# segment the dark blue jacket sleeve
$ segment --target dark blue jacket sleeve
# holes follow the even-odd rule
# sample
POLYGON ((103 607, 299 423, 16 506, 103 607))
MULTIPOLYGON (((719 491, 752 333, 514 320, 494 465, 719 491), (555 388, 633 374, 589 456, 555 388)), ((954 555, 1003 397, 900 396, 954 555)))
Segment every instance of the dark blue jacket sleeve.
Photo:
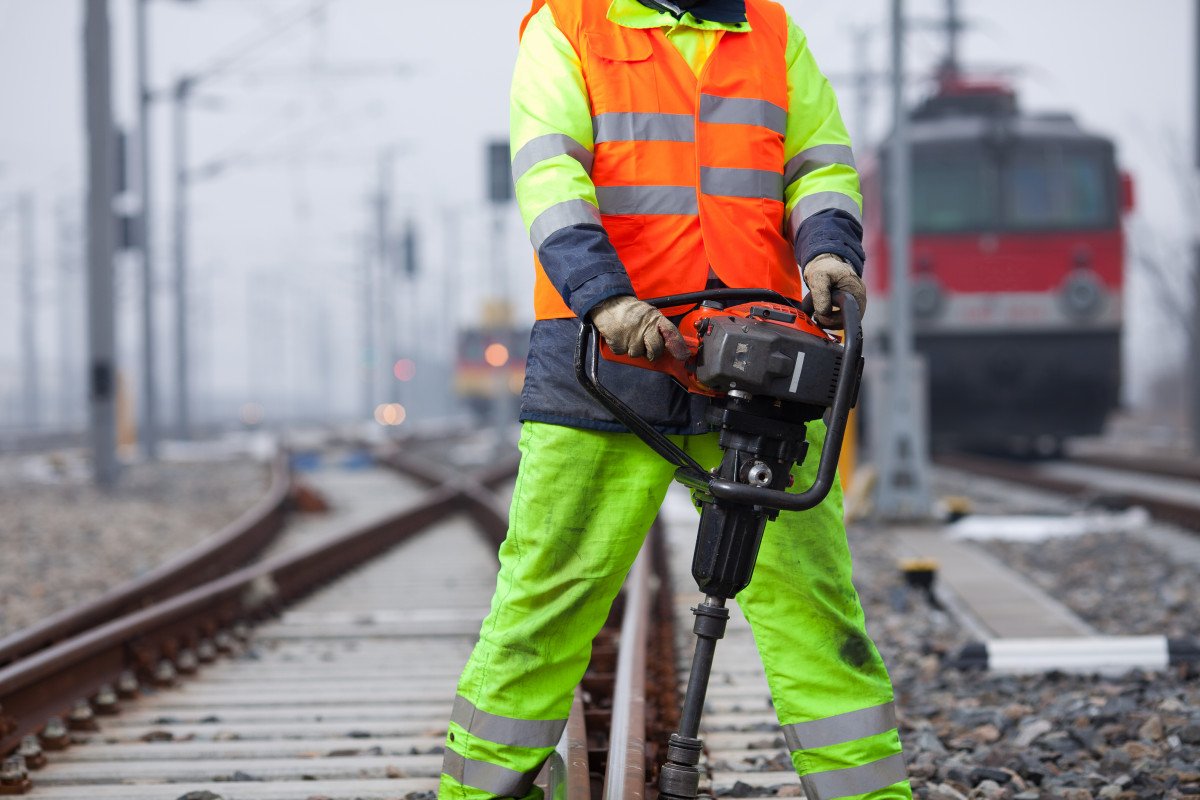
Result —
POLYGON ((603 227, 595 224, 581 224, 567 227, 550 234, 538 250, 538 256, 543 269, 570 309, 581 319, 603 300, 619 295, 635 295, 630 279, 603 227))
POLYGON ((864 273, 865 253, 862 243, 863 232, 860 223, 845 211, 830 209, 812 215, 802 223, 796 237, 795 245, 795 255, 797 262, 802 268, 814 258, 823 254, 836 255, 851 265, 859 275, 864 273))

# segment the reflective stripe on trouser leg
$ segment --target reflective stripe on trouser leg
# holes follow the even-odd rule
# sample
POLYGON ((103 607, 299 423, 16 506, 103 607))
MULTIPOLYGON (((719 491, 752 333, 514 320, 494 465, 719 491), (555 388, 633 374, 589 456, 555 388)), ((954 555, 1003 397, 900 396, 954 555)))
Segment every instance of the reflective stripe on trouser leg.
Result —
POLYGON ((896 715, 893 703, 889 702, 830 717, 785 725, 783 730, 788 748, 793 754, 794 763, 803 767, 805 772, 802 780, 807 796, 812 799, 854 797, 885 797, 904 796, 905 787, 895 787, 906 780, 906 767, 899 746, 896 715), (892 751, 890 755, 877 758, 878 753, 892 751))
MULTIPOLYGON (((523 426, 520 445, 522 458, 512 502, 508 535, 500 550, 501 565, 491 611, 482 626, 480 638, 459 681, 454 717, 449 727, 439 797, 476 800, 505 795, 491 790, 502 784, 519 788, 522 777, 535 774, 553 747, 545 745, 553 731, 544 723, 567 718, 574 690, 587 666, 590 648, 658 510, 672 475, 672 467, 631 434, 611 434, 527 421, 523 426)), ((538 797, 536 788, 511 796, 538 797)))
MULTIPOLYGON (((814 800, 848 796, 875 800, 912 798, 904 775, 900 743, 891 712, 892 686, 884 664, 866 631, 861 605, 851 581, 851 558, 844 531, 841 489, 836 481, 828 498, 812 511, 783 514, 767 525, 751 584, 735 598, 750 624, 764 665, 776 712, 787 736, 794 764, 814 800), (828 794, 851 789, 849 794, 828 794)), ((825 430, 819 422, 809 424, 809 458, 794 470, 796 492, 812 483, 825 430)), ((720 457, 715 440, 698 436, 688 449, 706 467, 720 457)))
MULTIPOLYGON (((456 784, 464 793, 460 796, 479 796, 468 792, 482 792, 482 797, 492 798, 499 797, 525 798, 529 796, 541 764, 525 772, 515 771, 497 764, 475 759, 469 759, 447 747, 444 756, 442 771, 442 785, 449 783, 456 784)), ((439 796, 455 796, 451 794, 444 794, 439 788, 439 796)))

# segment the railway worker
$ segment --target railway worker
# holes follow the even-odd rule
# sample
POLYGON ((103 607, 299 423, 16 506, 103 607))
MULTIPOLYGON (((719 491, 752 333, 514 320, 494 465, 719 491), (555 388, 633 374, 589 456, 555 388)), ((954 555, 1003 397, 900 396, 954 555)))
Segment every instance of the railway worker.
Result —
MULTIPOLYGON (((823 322, 833 322, 830 292, 845 289, 865 304, 858 176, 834 93, 818 69, 801 29, 772 0, 536 0, 524 23, 511 94, 511 139, 517 198, 537 256, 535 311, 522 406, 521 461, 493 604, 461 678, 449 726, 439 798, 540 797, 532 782, 564 729, 574 691, 588 664, 590 649, 671 482, 672 467, 615 422, 575 383, 573 353, 580 318, 590 318, 614 350, 649 359, 674 357, 683 341, 670 321, 639 299, 718 286, 771 288, 795 299, 802 295, 801 271, 823 322)), ((780 724, 809 798, 910 798, 886 668, 864 628, 863 611, 853 586, 838 489, 808 513, 785 513, 767 526, 753 581, 737 598, 758 643, 780 724)), ((719 462, 719 446, 703 421, 703 404, 659 372, 607 364, 605 383, 703 463, 719 462)), ((810 453, 818 453, 824 430, 820 423, 809 425, 810 453)), ((797 486, 810 485, 816 457, 797 471, 797 486)))

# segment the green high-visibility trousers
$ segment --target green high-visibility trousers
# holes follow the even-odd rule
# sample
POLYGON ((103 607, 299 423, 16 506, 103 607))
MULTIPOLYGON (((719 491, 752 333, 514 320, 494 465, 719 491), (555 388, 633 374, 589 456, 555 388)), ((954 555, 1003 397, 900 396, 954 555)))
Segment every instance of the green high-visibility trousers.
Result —
MULTIPOLYGON (((672 480, 674 468, 634 436, 526 421, 520 441, 521 460, 495 594, 477 644, 461 676, 447 738, 439 797, 459 800, 502 797, 540 798, 532 781, 564 730, 575 688, 588 665, 591 646, 639 550, 672 480)), ((861 604, 851 581, 851 560, 843 527, 841 491, 836 487, 821 505, 807 512, 784 513, 767 525, 752 582, 735 598, 753 629, 783 733, 810 800, 911 798, 896 726, 891 684, 884 664, 865 630, 861 604)), ((716 434, 675 438, 676 442, 707 468, 721 460, 716 434)), ((816 422, 809 426, 809 458, 795 470, 797 490, 812 483, 825 428, 816 422)))

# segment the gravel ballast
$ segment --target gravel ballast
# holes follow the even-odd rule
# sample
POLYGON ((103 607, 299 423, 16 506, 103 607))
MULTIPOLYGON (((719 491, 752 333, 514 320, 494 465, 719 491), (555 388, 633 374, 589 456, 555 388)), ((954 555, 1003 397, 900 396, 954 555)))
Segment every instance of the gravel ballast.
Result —
POLYGON ((231 522, 263 496, 269 485, 269 466, 249 459, 211 462, 142 464, 130 466, 123 472, 118 490, 109 495, 93 488, 68 459, 16 458, 0 459, 0 636, 14 632, 54 612, 77 605, 164 562, 175 553, 199 541, 231 522))
MULTIPOLYGON (((1200 673, 1192 669, 1153 674, 1134 672, 1119 676, 1070 676, 1057 673, 1020 676, 958 671, 942 665, 971 638, 947 614, 929 607, 922 595, 904 589, 886 544, 887 530, 861 529, 851 532, 856 559, 856 578, 874 637, 889 666, 895 684, 906 756, 916 797, 939 800, 1010 798, 1014 800, 1150 800, 1154 798, 1200 798, 1200 673)), ((1119 562, 1112 562, 1111 571, 1120 572, 1119 562)))
POLYGON ((1100 632, 1113 635, 1165 635, 1172 637, 1200 635, 1200 576, 1194 566, 1174 560, 1143 536, 1135 534, 1092 534, 1084 536, 1031 543, 992 541, 980 543, 991 553, 1053 595, 1100 632))
MULTIPOLYGON (((866 612, 869 630, 888 665, 895 686, 900 730, 914 796, 920 800, 1125 800, 1200 799, 1200 672, 1188 667, 1160 673, 1131 672, 1120 675, 1068 675, 1056 672, 1022 675, 960 670, 948 665, 975 636, 945 611, 931 607, 923 592, 905 586, 889 543, 890 529, 863 525, 850 528, 850 539, 855 558, 855 581, 866 612)), ((784 743, 777 731, 754 746, 771 754, 754 760, 758 769, 790 771, 790 759, 775 757, 784 743)), ((721 797, 797 796, 799 786, 768 788, 740 783, 721 797)), ((1153 618, 1153 602, 1139 604, 1153 618)), ((1037 511, 1033 502, 1021 510, 1029 514, 1037 511)), ((1120 565, 1112 563, 1109 572, 1121 572, 1120 565)))
MULTIPOLYGON (((1061 602, 1101 633, 1112 635, 1162 635, 1180 637, 1200 635, 1200 549, 1188 545, 1190 534, 1167 524, 1151 521, 1133 531, 1098 531, 1079 536, 1049 538, 1033 542, 982 540, 975 542, 1061 602), (1163 542, 1173 543, 1176 553, 1163 550, 1163 542), (1190 557, 1181 557, 1181 551, 1190 551, 1190 557)), ((1024 514, 1075 515, 1089 511, 1081 501, 988 478, 938 469, 935 480, 941 493, 967 496, 974 511, 984 515, 1024 514)))
MULTIPOLYGON (((855 533, 861 591, 880 646, 893 672, 902 719, 902 733, 916 797, 940 800, 1011 798, 1018 800, 1148 800, 1160 798, 1200 798, 1200 674, 1194 666, 1153 674, 1136 671, 1117 676, 1044 674, 1018 676, 953 670, 942 666, 970 637, 953 620, 901 586, 883 540, 887 532, 866 529, 855 533)), ((1197 563, 1168 554, 1159 543, 1182 535, 1151 522, 1146 532, 1100 533, 1034 542, 984 541, 977 544, 1052 595, 1104 635, 1195 635, 1200 614, 1197 563)), ((941 495, 967 496, 975 513, 1073 515, 1085 510, 1077 500, 972 475, 937 470, 935 479, 941 495)))

